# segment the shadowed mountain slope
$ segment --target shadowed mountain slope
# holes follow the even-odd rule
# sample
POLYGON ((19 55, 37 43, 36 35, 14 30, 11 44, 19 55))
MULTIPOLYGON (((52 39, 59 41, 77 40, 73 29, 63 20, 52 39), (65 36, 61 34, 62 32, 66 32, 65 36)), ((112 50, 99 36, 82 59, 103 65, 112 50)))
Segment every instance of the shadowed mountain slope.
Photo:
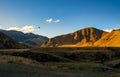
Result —
POLYGON ((0 49, 10 49, 23 48, 27 48, 28 46, 21 43, 19 43, 15 41, 8 36, 1 32, 0 33, 0 49))
POLYGON ((0 30, 0 32, 2 32, 10 37, 14 40, 18 42, 21 42, 26 44, 30 46, 39 46, 43 43, 48 40, 48 38, 44 36, 38 35, 31 33, 25 33, 18 31, 10 30, 12 31, 0 30))

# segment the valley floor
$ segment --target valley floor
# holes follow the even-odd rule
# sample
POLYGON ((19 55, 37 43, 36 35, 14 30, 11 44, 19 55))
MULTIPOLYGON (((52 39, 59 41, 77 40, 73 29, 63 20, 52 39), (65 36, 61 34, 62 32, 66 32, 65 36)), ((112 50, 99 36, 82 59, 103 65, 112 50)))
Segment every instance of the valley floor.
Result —
POLYGON ((77 73, 69 73, 65 72, 67 73, 63 72, 53 72, 52 70, 52 72, 37 68, 25 66, 21 65, 8 63, 9 64, 0 64, 0 77, 95 77, 97 76, 88 75, 77 73))
POLYGON ((14 49, 10 50, 8 49, 0 50, 0 77, 120 77, 120 48, 110 48, 112 47, 106 48, 96 48, 90 47, 88 48, 44 48, 32 49, 18 50, 14 49))

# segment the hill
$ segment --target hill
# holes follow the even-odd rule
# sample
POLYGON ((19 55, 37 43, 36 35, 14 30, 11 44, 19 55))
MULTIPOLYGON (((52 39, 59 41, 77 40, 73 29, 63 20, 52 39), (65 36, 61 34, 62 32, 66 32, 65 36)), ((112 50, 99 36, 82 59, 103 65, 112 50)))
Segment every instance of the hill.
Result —
POLYGON ((111 47, 109 46, 116 47, 120 47, 120 30, 113 30, 112 32, 108 33, 103 37, 95 43, 95 46, 108 46, 111 47))
POLYGON ((21 42, 31 46, 39 46, 43 43, 48 40, 48 38, 44 36, 38 35, 31 33, 25 33, 18 31, 11 30, 9 31, 4 30, 0 30, 0 32, 2 32, 10 37, 14 40, 18 42, 21 42))
POLYGON ((15 41, 8 36, 1 32, 0 33, 0 49, 10 49, 23 48, 27 48, 28 46, 21 43, 19 43, 15 41))
POLYGON ((59 36, 57 36, 53 38, 50 39, 41 46, 44 47, 70 47, 85 46, 91 46, 97 41, 103 37, 103 36, 107 34, 107 32, 101 30, 91 27, 89 28, 85 28, 72 33, 59 36))

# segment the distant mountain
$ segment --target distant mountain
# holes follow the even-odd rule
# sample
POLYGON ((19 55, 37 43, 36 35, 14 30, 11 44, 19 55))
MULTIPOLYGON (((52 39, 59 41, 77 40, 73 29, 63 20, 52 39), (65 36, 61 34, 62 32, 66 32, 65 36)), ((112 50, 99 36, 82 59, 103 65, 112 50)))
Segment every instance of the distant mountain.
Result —
POLYGON ((37 46, 36 47, 41 45, 43 43, 47 41, 48 39, 48 38, 44 36, 38 35, 31 33, 25 33, 18 31, 11 30, 9 31, 4 30, 0 30, 0 32, 2 32, 10 37, 14 40, 18 42, 21 42, 26 44, 30 46, 35 46, 33 47, 37 46))
POLYGON ((12 39, 8 36, 1 32, 0 33, 0 49, 11 49, 24 48, 28 48, 28 46, 24 44, 20 43, 17 42, 12 39))
POLYGON ((59 36, 57 36, 48 40, 48 41, 41 45, 43 46, 40 47, 72 47, 87 46, 93 46, 96 41, 100 40, 103 36, 107 34, 107 32, 101 30, 91 27, 89 28, 85 28, 77 31, 73 33, 63 35, 59 36))

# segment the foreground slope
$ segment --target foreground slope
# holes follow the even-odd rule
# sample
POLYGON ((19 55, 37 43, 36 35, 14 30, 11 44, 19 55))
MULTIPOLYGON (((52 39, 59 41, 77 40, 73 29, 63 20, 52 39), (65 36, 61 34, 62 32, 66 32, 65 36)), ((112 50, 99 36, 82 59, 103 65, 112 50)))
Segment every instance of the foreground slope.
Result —
POLYGON ((102 37, 106 34, 108 33, 106 32, 92 27, 88 28, 85 28, 77 31, 73 33, 68 34, 55 37, 50 39, 41 46, 44 47, 73 47, 76 46, 74 47, 79 46, 91 46, 102 37))
POLYGON ((15 41, 6 35, 4 33, 0 32, 0 49, 10 49, 21 48, 25 48, 29 47, 21 43, 19 43, 15 41))
POLYGON ((107 34, 95 43, 95 46, 110 46, 115 47, 113 46, 118 47, 120 47, 120 30, 113 30, 113 31, 107 34))

